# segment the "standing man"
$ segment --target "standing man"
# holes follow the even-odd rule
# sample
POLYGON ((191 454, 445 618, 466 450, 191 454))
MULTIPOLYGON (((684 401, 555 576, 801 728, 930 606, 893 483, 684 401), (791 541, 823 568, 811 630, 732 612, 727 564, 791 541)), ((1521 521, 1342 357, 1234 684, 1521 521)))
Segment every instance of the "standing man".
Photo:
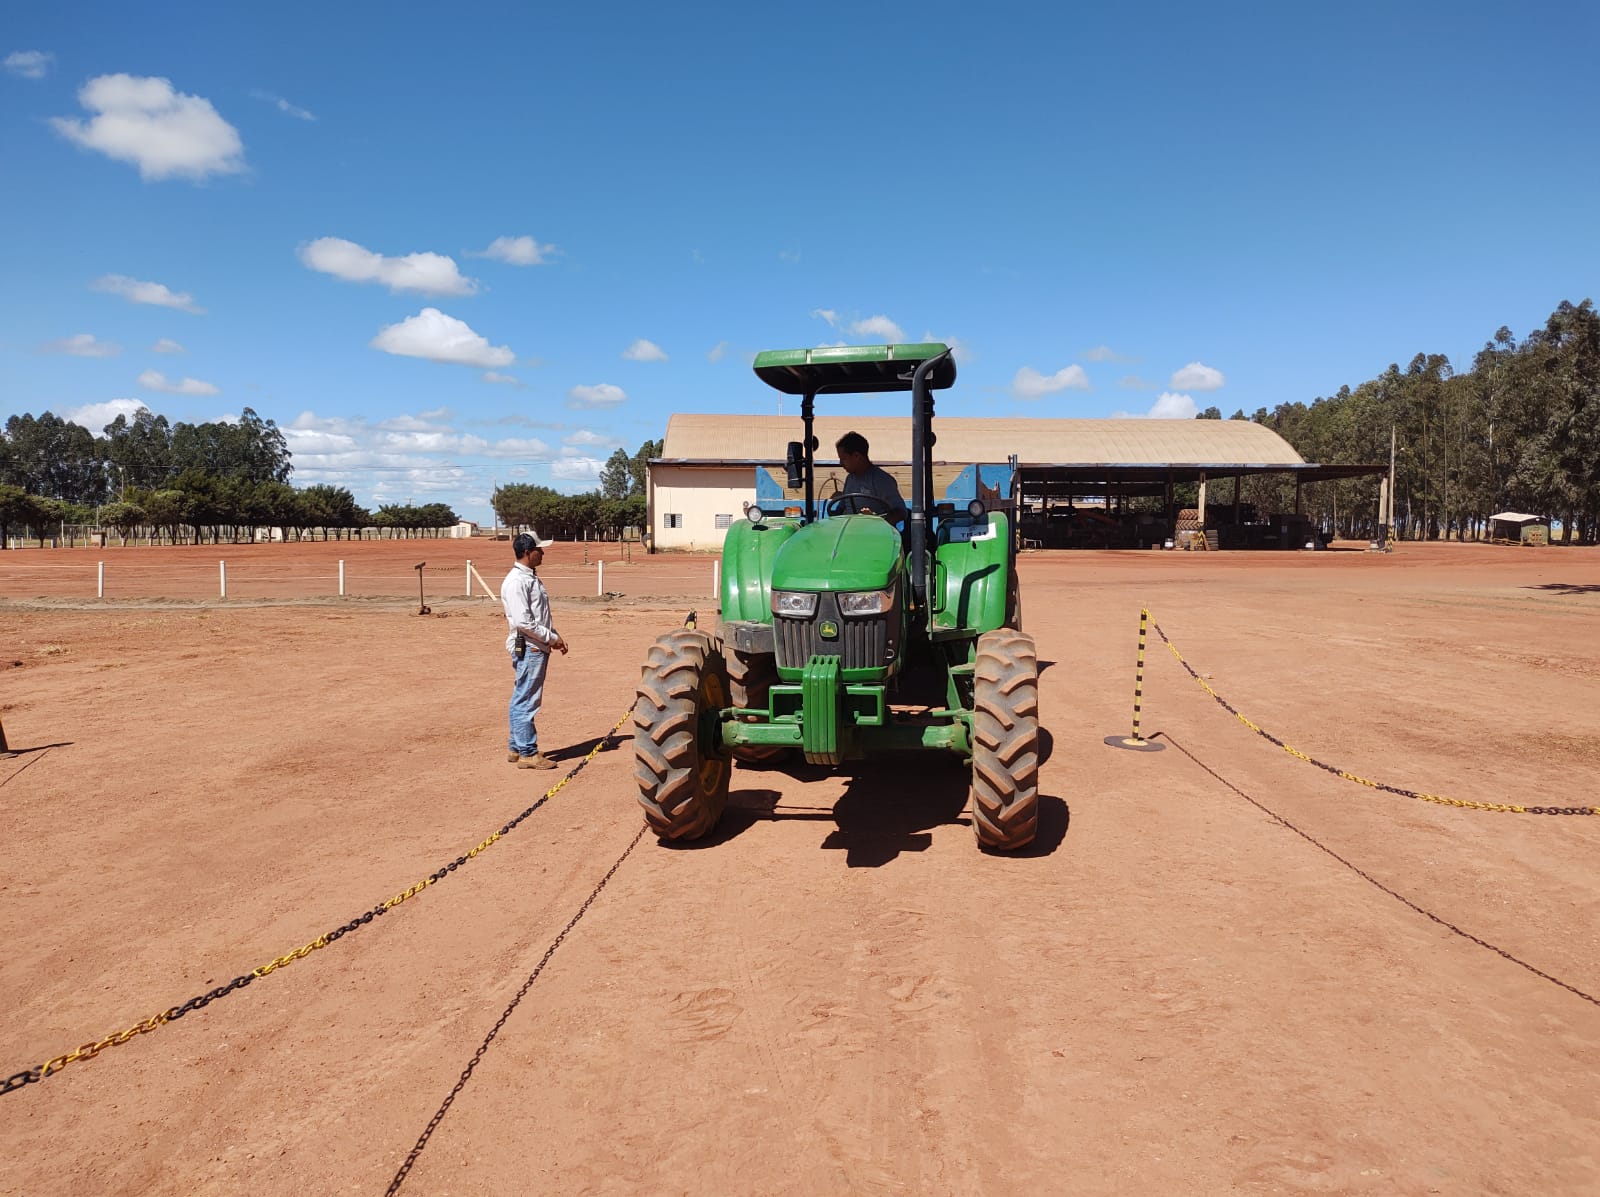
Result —
POLYGON ((555 769, 555 762, 537 752, 536 718, 541 707, 550 652, 568 653, 568 644, 553 627, 548 592, 536 573, 548 541, 541 541, 535 533, 519 533, 511 543, 516 562, 502 583, 501 598, 510 631, 505 645, 512 658, 514 681, 509 707, 510 733, 508 759, 520 768, 555 769))
POLYGON ((845 495, 861 495, 858 510, 880 515, 892 524, 902 523, 907 517, 908 511, 894 479, 888 472, 870 461, 868 440, 858 432, 850 431, 835 442, 840 464, 849 475, 841 493, 845 495))

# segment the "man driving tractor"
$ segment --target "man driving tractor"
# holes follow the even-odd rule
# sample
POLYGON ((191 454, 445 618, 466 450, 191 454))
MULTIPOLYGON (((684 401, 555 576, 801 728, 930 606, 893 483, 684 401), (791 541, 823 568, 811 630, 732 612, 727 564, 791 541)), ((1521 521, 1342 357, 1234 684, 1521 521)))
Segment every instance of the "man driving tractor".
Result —
POLYGON ((869 441, 859 433, 852 431, 843 435, 836 443, 840 463, 848 476, 841 493, 846 496, 860 495, 855 505, 860 512, 880 515, 892 524, 901 524, 907 517, 908 511, 894 478, 884 469, 873 464, 869 457, 869 441))

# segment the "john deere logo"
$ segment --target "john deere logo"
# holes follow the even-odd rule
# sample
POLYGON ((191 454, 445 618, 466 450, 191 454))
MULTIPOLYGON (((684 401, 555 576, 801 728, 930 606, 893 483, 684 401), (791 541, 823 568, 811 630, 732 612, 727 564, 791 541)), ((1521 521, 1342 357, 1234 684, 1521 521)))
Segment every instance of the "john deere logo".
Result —
POLYGON ((822 638, 828 640, 836 639, 838 635, 838 625, 834 621, 828 620, 823 620, 819 626, 819 633, 822 638))

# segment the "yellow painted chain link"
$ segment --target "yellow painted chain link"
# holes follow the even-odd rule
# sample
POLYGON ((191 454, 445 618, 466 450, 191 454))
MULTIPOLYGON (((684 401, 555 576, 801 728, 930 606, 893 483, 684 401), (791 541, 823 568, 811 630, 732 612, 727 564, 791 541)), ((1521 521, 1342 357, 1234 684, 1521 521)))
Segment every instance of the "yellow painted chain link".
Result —
POLYGON ((1480 802, 1409 790, 1372 780, 1320 761, 1283 741, 1248 718, 1220 696, 1184 658, 1176 646, 1156 622, 1151 623, 1179 663, 1208 695, 1253 732, 1275 744, 1288 754, 1351 782, 1371 788, 1444 806, 1497 813, 1537 814, 1566 813, 1581 815, 1600 815, 1600 806, 1558 808, 1534 807, 1522 804, 1480 802))
MULTIPOLYGON (((91 1059, 107 1048, 122 1045, 137 1036, 153 1031, 178 1016, 182 1008, 174 1007, 145 1019, 133 1026, 98 1041, 84 1044, 73 1051, 53 1058, 38 1067, 38 1080, 78 1061, 91 1059)), ((253 970, 230 985, 207 996, 219 996, 252 980, 262 978, 328 945, 338 937, 325 934, 310 942, 253 970)), ((596 757, 632 714, 631 705, 577 765, 545 792, 540 802, 554 798, 580 770, 596 757)), ((383 902, 379 908, 365 917, 390 910, 420 893, 448 873, 445 869, 436 873, 383 902)), ((490 835, 466 853, 458 862, 475 858, 503 837, 506 827, 490 835)))

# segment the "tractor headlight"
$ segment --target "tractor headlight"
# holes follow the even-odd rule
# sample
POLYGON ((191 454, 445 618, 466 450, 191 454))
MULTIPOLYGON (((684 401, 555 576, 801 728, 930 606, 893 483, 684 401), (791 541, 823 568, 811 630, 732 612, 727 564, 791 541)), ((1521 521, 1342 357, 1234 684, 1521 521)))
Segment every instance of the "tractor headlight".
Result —
POLYGON ((981 499, 975 498, 969 502, 967 509, 969 516, 975 519, 981 518, 986 512, 985 506, 981 499))
POLYGON ((774 614, 795 618, 810 618, 817 612, 818 596, 815 592, 799 592, 774 590, 771 594, 771 608, 774 614))
POLYGON ((837 596, 841 614, 845 616, 860 616, 886 613, 892 609, 895 590, 891 587, 881 590, 841 593, 837 596))

